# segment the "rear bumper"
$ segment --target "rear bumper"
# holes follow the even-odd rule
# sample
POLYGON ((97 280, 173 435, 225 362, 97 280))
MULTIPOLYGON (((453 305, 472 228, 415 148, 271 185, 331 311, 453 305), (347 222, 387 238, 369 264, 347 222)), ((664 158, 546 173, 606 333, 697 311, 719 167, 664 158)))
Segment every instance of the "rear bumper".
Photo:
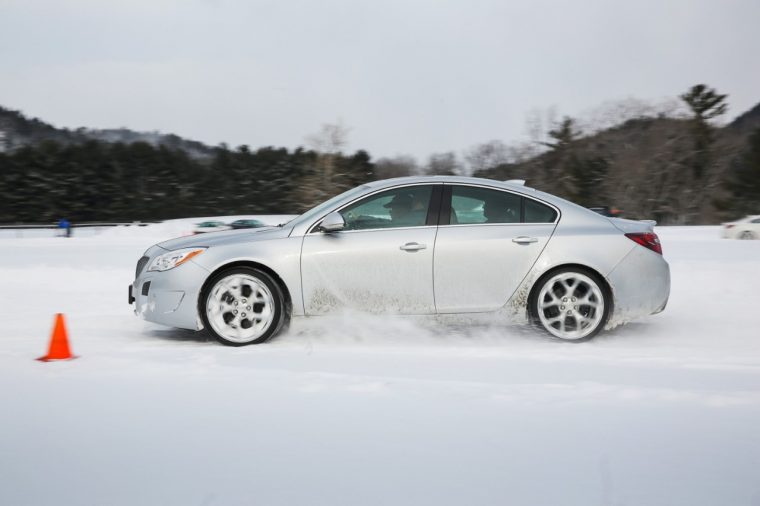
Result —
POLYGON ((670 295, 670 274, 669 265, 662 256, 643 247, 635 247, 613 270, 608 276, 614 298, 614 312, 610 319, 609 327, 640 317, 661 312, 665 309, 670 295))

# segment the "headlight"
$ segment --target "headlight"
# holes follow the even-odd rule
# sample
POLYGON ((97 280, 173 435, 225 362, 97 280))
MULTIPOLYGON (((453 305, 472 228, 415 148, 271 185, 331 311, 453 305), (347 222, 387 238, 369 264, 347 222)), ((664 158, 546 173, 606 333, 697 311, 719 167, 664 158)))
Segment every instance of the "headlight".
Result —
POLYGON ((187 249, 176 250, 165 254, 163 254, 155 258, 149 267, 147 271, 165 271, 178 266, 186 262, 192 258, 204 252, 206 248, 189 248, 187 249))

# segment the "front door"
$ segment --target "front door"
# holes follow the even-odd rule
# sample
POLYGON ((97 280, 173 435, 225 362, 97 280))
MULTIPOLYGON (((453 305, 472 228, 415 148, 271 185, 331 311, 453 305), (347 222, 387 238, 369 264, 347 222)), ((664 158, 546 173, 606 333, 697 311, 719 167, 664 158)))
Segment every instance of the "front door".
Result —
POLYGON ((426 185, 406 186, 383 191, 367 196, 339 210, 347 223, 343 231, 327 233, 318 231, 318 226, 308 232, 303 240, 301 264, 304 306, 307 315, 321 314, 340 308, 348 308, 371 312, 406 314, 429 314, 435 311, 433 288, 433 253, 436 233, 437 205, 441 185, 426 185))

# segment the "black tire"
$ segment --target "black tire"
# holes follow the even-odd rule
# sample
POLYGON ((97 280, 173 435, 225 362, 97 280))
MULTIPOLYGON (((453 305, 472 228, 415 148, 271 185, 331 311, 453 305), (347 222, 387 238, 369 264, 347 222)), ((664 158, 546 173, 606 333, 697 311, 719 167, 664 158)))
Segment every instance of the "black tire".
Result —
POLYGON ((753 240, 756 238, 754 233, 750 231, 744 231, 740 234, 739 238, 743 240, 753 240))
POLYGON ((289 321, 289 311, 283 291, 279 284, 267 273, 253 267, 239 266, 218 272, 207 280, 200 294, 198 302, 198 311, 206 332, 222 344, 230 346, 243 346, 264 343, 276 336, 286 325, 289 321), (222 280, 235 275, 249 276, 257 280, 268 289, 272 297, 272 319, 261 334, 250 340, 232 340, 216 330, 210 321, 208 315, 209 296, 216 285, 222 280))
MULTIPOLYGON (((606 282, 596 273, 587 268, 570 266, 553 270, 541 276, 532 289, 528 301, 528 316, 532 325, 557 340, 575 343, 588 341, 600 333, 606 325, 612 310, 612 298, 610 290, 606 282), (593 309, 590 304, 573 306, 575 298, 565 303, 560 302, 565 299, 562 295, 556 297, 556 293, 552 293, 551 297, 556 298, 558 304, 568 304, 569 312, 576 312, 580 318, 593 317, 594 323, 593 328, 588 332, 588 328, 577 330, 578 337, 561 337, 559 329, 555 327, 549 329, 545 321, 551 317, 558 318, 564 321, 562 325, 563 330, 568 318, 572 318, 577 326, 582 326, 574 316, 566 316, 562 318, 566 306, 560 306, 562 311, 557 310, 558 316, 546 313, 553 308, 545 308, 544 319, 541 318, 539 306, 539 297, 546 285, 550 283, 556 283, 557 276, 574 275, 580 281, 578 290, 586 283, 583 277, 587 278, 595 284, 603 306, 599 319, 596 313, 599 309, 593 309)), ((592 302, 596 299, 596 292, 592 292, 592 302)), ((552 299, 548 299, 550 304, 552 299)))

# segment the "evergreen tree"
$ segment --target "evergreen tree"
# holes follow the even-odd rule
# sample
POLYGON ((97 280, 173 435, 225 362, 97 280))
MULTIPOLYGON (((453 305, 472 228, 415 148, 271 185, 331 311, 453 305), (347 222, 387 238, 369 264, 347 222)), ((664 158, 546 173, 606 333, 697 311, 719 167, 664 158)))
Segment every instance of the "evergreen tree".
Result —
POLYGON ((543 168, 541 176, 541 183, 546 189, 563 197, 572 199, 575 192, 573 187, 574 167, 578 162, 573 152, 573 145, 582 133, 577 129, 575 120, 566 116, 556 127, 547 133, 552 140, 543 144, 551 149, 543 158, 543 168))
POLYGON ((553 151, 562 151, 567 149, 572 143, 574 141, 582 135, 581 131, 577 129, 574 118, 569 117, 565 117, 556 127, 548 132, 548 134, 552 141, 542 143, 553 151))
POLYGON ((577 203, 587 207, 607 204, 607 196, 604 190, 605 182, 609 168, 609 164, 607 160, 601 157, 595 157, 588 159, 583 159, 575 155, 571 155, 569 166, 572 178, 572 185, 573 191, 572 200, 577 203))
POLYGON ((699 181, 704 175, 710 162, 710 148, 713 142, 712 127, 708 121, 725 113, 727 109, 726 99, 727 95, 721 94, 703 84, 697 84, 688 91, 680 96, 693 113, 692 124, 693 122, 694 150, 691 163, 694 178, 699 181))
POLYGON ((726 181, 725 186, 730 194, 729 199, 720 202, 719 207, 734 217, 750 214, 760 214, 760 128, 756 128, 748 140, 747 147, 743 153, 733 161, 731 177, 726 181))

